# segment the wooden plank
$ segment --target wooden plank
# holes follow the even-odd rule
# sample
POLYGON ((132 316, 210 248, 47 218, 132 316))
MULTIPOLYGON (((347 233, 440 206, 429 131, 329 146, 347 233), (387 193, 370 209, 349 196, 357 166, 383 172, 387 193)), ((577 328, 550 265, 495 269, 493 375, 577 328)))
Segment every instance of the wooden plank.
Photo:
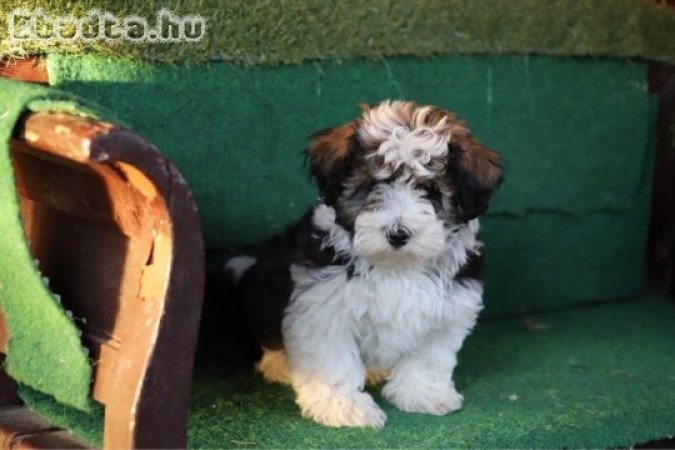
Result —
POLYGON ((46 431, 35 434, 29 434, 19 435, 15 437, 11 447, 14 450, 63 449, 94 449, 95 447, 86 443, 74 434, 66 430, 56 430, 52 431, 46 431))
POLYGON ((17 127, 15 137, 23 141, 30 146, 49 154, 80 163, 89 163, 91 141, 96 137, 119 128, 114 125, 106 122, 91 120, 76 116, 59 113, 39 113, 27 116, 17 127))
POLYGON ((24 222, 33 253, 40 259, 42 270, 62 297, 65 306, 86 319, 84 338, 97 361, 92 396, 106 405, 104 440, 105 448, 185 447, 189 391, 202 302, 204 269, 201 229, 193 199, 183 178, 154 146, 133 133, 109 124, 61 114, 37 113, 29 116, 18 126, 12 146, 24 222))
POLYGON ((0 76, 20 81, 30 82, 47 85, 49 84, 49 77, 45 57, 37 56, 32 56, 24 59, 16 59, 0 58, 0 76))
POLYGON ((81 449, 93 447, 68 431, 53 426, 47 421, 26 407, 6 407, 0 409, 0 449, 37 449, 66 448, 81 449))
MULTIPOLYGON (((200 224, 193 198, 183 177, 151 144, 132 133, 121 130, 100 137, 92 144, 92 158, 105 154, 112 160, 129 164, 151 180, 166 206, 171 225, 172 242, 170 247, 161 241, 157 241, 153 253, 153 260, 171 259, 169 283, 167 287, 162 318, 143 384, 139 393, 135 420, 134 439, 136 447, 142 448, 173 447, 184 447, 186 443, 187 416, 194 357, 203 297, 204 269, 204 258, 200 224)), ((156 273, 163 265, 153 265, 144 274, 144 281, 150 286, 156 283, 156 273)))
POLYGON ((13 443, 17 436, 29 434, 33 434, 48 430, 55 430, 53 426, 24 406, 17 406, 15 407, 6 407, 0 408, 0 449, 11 448, 13 443))

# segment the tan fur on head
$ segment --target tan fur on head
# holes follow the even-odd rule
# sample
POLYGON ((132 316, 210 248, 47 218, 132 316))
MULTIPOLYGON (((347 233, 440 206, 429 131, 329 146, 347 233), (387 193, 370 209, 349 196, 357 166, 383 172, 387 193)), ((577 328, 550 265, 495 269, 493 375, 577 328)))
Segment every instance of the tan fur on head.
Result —
POLYGON ((358 126, 358 121, 354 121, 340 127, 328 129, 315 134, 307 151, 307 155, 310 161, 310 170, 319 187, 324 201, 331 205, 337 198, 337 193, 343 181, 348 164, 349 156, 355 143, 354 137, 358 126))
POLYGON ((351 141, 356 131, 358 124, 354 121, 340 127, 326 130, 315 134, 308 150, 308 155, 314 166, 323 172, 328 172, 334 168, 334 166, 342 161, 348 156, 350 151, 351 141))

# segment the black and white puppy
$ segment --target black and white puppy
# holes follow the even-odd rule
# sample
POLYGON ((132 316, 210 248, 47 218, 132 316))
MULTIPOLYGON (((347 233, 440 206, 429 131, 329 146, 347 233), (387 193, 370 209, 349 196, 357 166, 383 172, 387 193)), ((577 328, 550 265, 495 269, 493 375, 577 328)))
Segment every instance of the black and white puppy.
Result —
POLYGON ((264 352, 256 367, 267 380, 292 384, 303 415, 328 426, 383 427, 387 417, 364 389, 365 382, 386 380, 382 395, 402 411, 443 415, 461 408, 463 399, 454 386, 452 375, 462 343, 473 328, 482 305, 482 286, 477 277, 481 245, 477 238, 479 215, 485 212, 494 189, 502 182, 501 156, 478 143, 464 123, 444 109, 401 101, 385 101, 374 107, 363 107, 363 115, 351 123, 315 134, 307 152, 312 174, 320 190, 320 201, 301 220, 271 240, 258 260, 242 257, 231 259, 225 266, 237 275, 251 327, 264 352))

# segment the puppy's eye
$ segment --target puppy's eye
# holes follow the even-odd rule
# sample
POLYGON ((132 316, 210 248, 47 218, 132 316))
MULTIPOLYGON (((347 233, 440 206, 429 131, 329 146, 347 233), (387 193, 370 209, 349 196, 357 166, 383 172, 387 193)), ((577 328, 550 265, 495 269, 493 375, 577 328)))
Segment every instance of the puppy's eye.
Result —
POLYGON ((435 184, 427 184, 419 187, 425 191, 424 198, 430 201, 436 212, 439 212, 443 207, 443 195, 435 184))

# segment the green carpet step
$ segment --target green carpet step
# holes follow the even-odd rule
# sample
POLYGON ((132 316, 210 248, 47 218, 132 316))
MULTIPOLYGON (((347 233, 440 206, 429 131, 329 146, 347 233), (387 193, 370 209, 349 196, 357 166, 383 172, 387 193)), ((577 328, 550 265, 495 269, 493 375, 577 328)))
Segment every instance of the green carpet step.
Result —
POLYGON ((456 377, 457 388, 465 395, 465 407, 458 412, 444 417, 400 413, 378 395, 379 387, 373 390, 377 401, 387 412, 389 420, 382 431, 327 428, 301 418, 290 388, 268 384, 235 361, 222 360, 197 369, 190 412, 189 447, 196 448, 238 447, 386 448, 448 448, 452 447, 491 448, 525 448, 602 447, 625 446, 675 434, 675 304, 661 297, 644 296, 610 304, 572 308, 553 312, 507 319, 492 319, 481 322, 462 350, 456 377))
MULTIPOLYGON (((588 305, 532 315, 481 321, 461 352, 455 382, 465 398, 464 409, 448 416, 440 417, 399 412, 379 396, 379 387, 371 390, 389 418, 384 430, 330 429, 301 418, 291 388, 265 383, 238 355, 202 361, 196 370, 191 403, 188 435, 190 448, 356 448, 553 448, 626 446, 675 434, 675 303, 649 294, 621 301, 599 305, 588 305)), ((88 440, 100 443, 102 410, 91 415, 57 404, 32 390, 21 394, 39 413, 58 425, 68 427, 88 440)), ((222 343, 236 348, 237 343, 222 343)))

